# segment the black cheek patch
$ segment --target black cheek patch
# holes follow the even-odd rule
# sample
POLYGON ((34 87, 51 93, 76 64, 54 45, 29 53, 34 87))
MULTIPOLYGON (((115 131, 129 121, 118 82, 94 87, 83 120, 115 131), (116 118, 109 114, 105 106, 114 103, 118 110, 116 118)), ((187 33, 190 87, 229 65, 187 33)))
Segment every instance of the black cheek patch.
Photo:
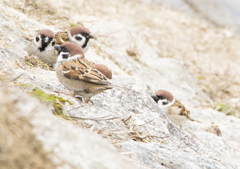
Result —
POLYGON ((163 105, 167 105, 168 103, 167 102, 163 102, 163 105))
POLYGON ((37 35, 36 40, 38 42, 40 40, 38 36, 37 35))
POLYGON ((85 48, 87 46, 89 39, 90 38, 85 37, 86 39, 85 43, 83 44, 82 48, 85 48))
POLYGON ((62 58, 64 59, 66 59, 70 56, 67 54, 62 54, 62 58))
POLYGON ((83 40, 82 39, 82 37, 80 37, 76 36, 75 39, 79 41, 83 40))
POLYGON ((46 42, 44 41, 46 36, 45 35, 41 35, 42 45, 42 47, 39 47, 40 52, 45 51, 46 48, 50 43, 53 39, 54 38, 48 38, 48 41, 46 42))
POLYGON ((53 47, 55 45, 55 41, 53 41, 52 44, 53 47))

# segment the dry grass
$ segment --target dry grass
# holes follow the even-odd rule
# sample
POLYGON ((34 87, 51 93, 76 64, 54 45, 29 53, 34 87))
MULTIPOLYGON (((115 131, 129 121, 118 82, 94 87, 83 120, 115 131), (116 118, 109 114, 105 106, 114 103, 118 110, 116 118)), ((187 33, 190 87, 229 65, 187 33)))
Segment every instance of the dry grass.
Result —
POLYGON ((240 77, 238 74, 240 61, 239 57, 240 53, 240 43, 239 38, 230 31, 218 28, 213 28, 203 21, 185 15, 177 11, 156 5, 145 3, 139 0, 120 0, 116 1, 106 0, 86 0, 83 2, 75 0, 64 3, 64 0, 58 2, 54 1, 42 3, 40 1, 26 0, 14 1, 13 6, 27 14, 32 18, 50 25, 57 25, 57 29, 67 29, 74 25, 83 24, 82 22, 72 23, 71 18, 77 15, 92 15, 105 20, 119 22, 129 27, 135 32, 158 53, 159 57, 170 57, 184 62, 186 66, 198 83, 200 87, 205 92, 212 98, 215 103, 221 102, 231 107, 225 113, 233 114, 234 110, 238 115, 240 111, 239 97, 240 95, 240 77))
POLYGON ((35 67, 39 67, 46 70, 52 70, 52 71, 54 70, 51 65, 47 65, 49 64, 43 62, 39 59, 38 58, 38 57, 34 55, 28 56, 28 55, 24 57, 24 60, 26 64, 23 66, 28 68, 31 67, 29 68, 35 67))

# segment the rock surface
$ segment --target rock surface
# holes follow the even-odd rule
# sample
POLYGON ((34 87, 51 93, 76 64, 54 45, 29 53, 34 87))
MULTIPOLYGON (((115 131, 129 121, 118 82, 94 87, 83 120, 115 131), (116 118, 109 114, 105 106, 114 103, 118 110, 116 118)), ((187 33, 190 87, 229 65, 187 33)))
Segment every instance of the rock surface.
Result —
POLYGON ((216 25, 230 28, 231 29, 238 33, 239 33, 239 28, 240 24, 239 19, 240 16, 238 10, 239 12, 239 2, 232 0, 228 1, 224 0, 200 0, 202 1, 196 0, 185 0, 188 4, 202 16, 208 20, 209 21, 216 25))
POLYGON ((157 53, 131 29, 124 25, 113 21, 109 22, 92 16, 82 15, 72 15, 71 20, 75 23, 84 20, 84 25, 90 28, 97 41, 92 41, 90 50, 86 53, 86 58, 95 62, 105 64, 112 70, 114 75, 111 82, 116 85, 125 86, 126 90, 113 89, 91 98, 94 104, 85 104, 68 95, 66 90, 58 81, 54 71, 47 70, 37 67, 27 66, 23 59, 26 54, 25 48, 29 42, 29 37, 34 38, 37 29, 49 28, 55 31, 60 27, 49 24, 42 23, 30 18, 27 14, 21 12, 15 8, 0 2, 0 33, 1 37, 0 44, 0 61, 1 71, 15 76, 23 72, 24 76, 17 82, 30 83, 42 88, 47 93, 59 92, 59 95, 72 101, 74 105, 65 104, 65 108, 69 114, 86 120, 71 120, 67 121, 53 116, 49 108, 46 108, 43 104, 29 96, 18 91, 9 91, 7 95, 11 98, 18 98, 20 102, 16 105, 22 115, 29 116, 34 112, 31 120, 36 138, 40 140, 45 150, 54 153, 53 160, 65 163, 59 168, 110 168, 163 168, 190 169, 207 168, 222 169, 226 168, 233 169, 240 168, 240 141, 240 119, 222 114, 215 110, 198 105, 207 105, 213 101, 200 89, 183 63, 171 58, 159 58, 157 53), (203 123, 187 122, 185 127, 181 128, 170 122, 166 116, 161 111, 149 95, 161 88, 171 91, 191 112, 193 118, 197 119, 203 123), (212 127, 220 129, 222 137, 209 131, 212 127))

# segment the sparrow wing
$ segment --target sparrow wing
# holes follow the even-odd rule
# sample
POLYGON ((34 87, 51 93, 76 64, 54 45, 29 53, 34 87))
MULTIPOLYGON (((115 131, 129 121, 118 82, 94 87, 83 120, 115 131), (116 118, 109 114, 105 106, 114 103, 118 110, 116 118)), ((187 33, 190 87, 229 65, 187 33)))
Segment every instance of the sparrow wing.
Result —
POLYGON ((85 58, 79 58, 75 60, 62 63, 62 66, 63 74, 66 78, 78 80, 82 80, 88 82, 100 84, 110 84, 106 77, 99 71, 94 67, 94 63, 86 60, 85 58))
POLYGON ((177 106, 180 113, 178 114, 180 115, 188 117, 190 115, 190 111, 185 108, 181 103, 182 102, 179 102, 176 98, 175 101, 174 105, 177 106))
POLYGON ((188 117, 186 118, 192 121, 195 121, 201 123, 200 121, 193 119, 188 115, 190 115, 190 111, 183 106, 177 99, 175 99, 175 103, 173 103, 177 105, 175 106, 178 106, 180 112, 179 115, 184 116, 188 117))
POLYGON ((64 32, 59 32, 55 34, 55 40, 57 45, 60 45, 65 42, 69 42, 68 32, 66 31, 64 32))

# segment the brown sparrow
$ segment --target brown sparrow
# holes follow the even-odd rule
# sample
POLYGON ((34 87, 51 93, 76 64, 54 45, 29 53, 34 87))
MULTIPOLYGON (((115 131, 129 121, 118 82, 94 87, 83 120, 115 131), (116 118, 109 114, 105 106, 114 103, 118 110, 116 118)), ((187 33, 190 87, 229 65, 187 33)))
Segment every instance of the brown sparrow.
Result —
POLYGON ((165 90, 158 90, 155 94, 151 96, 153 99, 167 116, 171 121, 178 125, 182 127, 185 123, 188 120, 200 122, 198 121, 193 119, 188 115, 190 115, 190 111, 185 108, 171 93, 165 90))
POLYGON ((56 73, 59 80, 63 85, 71 91, 71 96, 79 95, 83 97, 89 97, 88 102, 91 97, 104 91, 115 87, 120 88, 126 89, 119 86, 110 85, 112 84, 106 79, 107 74, 109 74, 108 69, 103 69, 106 67, 101 67, 102 71, 101 72, 95 68, 95 64, 93 62, 86 60, 83 52, 81 48, 74 43, 68 42, 61 45, 62 46, 56 45, 55 47, 58 52, 58 56, 56 67, 56 73), (106 76, 102 73, 105 72, 106 76))
POLYGON ((95 64, 95 68, 103 74, 105 75, 105 77, 109 78, 107 79, 112 79, 112 71, 106 66, 102 64, 95 64))
POLYGON ((57 59, 57 54, 54 47, 55 43, 54 34, 51 30, 47 29, 44 29, 40 31, 32 42, 31 41, 27 48, 27 52, 29 56, 31 55, 35 55, 43 62, 48 64, 52 66, 56 63, 57 59))
POLYGON ((77 26, 77 27, 72 28, 68 31, 63 32, 59 32, 55 34, 55 40, 57 45, 60 45, 64 43, 65 42, 71 42, 75 43, 81 47, 84 53, 86 53, 89 47, 89 40, 92 38, 94 38, 90 33, 89 29, 86 28, 81 26, 77 26))

